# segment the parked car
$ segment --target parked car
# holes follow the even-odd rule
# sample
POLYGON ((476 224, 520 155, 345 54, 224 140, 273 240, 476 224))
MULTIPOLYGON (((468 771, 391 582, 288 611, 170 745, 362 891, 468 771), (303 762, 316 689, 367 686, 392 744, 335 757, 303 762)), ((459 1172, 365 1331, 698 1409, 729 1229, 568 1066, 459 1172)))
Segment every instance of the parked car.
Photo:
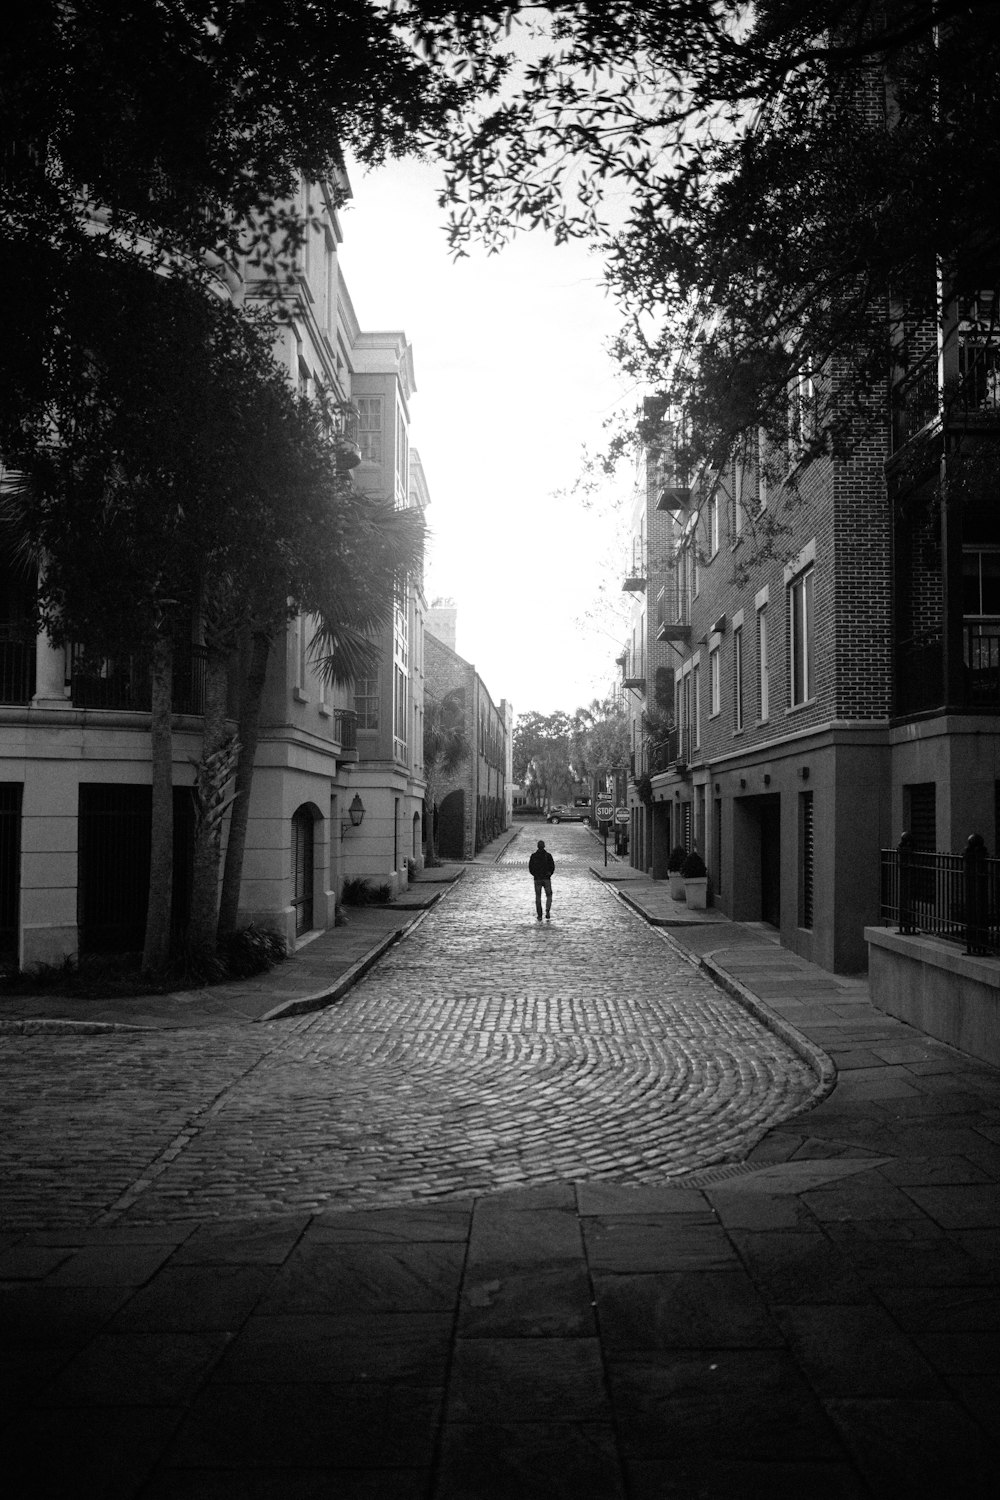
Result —
POLYGON ((588 821, 590 816, 590 805, 582 806, 557 805, 552 807, 547 815, 547 821, 551 823, 558 823, 562 821, 588 821))

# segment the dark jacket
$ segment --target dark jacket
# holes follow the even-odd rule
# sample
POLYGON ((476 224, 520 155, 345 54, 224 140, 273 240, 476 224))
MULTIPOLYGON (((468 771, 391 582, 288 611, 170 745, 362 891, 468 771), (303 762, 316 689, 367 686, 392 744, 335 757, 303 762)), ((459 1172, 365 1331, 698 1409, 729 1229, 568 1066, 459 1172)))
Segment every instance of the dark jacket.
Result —
POLYGON ((555 865, 551 854, 546 850, 536 849, 529 859, 529 872, 535 879, 542 880, 548 878, 554 873, 555 865))

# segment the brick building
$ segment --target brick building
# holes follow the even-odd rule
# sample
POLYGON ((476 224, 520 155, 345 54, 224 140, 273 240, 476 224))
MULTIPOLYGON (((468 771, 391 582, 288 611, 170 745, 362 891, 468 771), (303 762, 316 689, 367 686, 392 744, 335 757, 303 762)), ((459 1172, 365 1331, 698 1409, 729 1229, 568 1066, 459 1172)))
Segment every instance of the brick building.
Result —
MULTIPOLYGON (((742 457, 720 473, 678 474, 673 465, 670 423, 643 459, 635 535, 640 551, 624 584, 640 600, 628 648, 620 659, 633 706, 632 863, 662 877, 672 845, 699 849, 708 864, 717 904, 736 920, 769 922, 787 946, 828 968, 849 972, 867 965, 864 926, 880 919, 880 851, 911 830, 921 848, 959 851, 973 832, 996 848, 1000 815, 1000 514, 994 501, 1000 449, 1000 355, 989 297, 977 305, 952 306, 940 329, 915 327, 906 376, 889 379, 865 415, 849 457, 799 463, 810 403, 790 391, 788 446, 778 455, 749 434, 742 457), (782 511, 789 530, 770 558, 755 546, 762 514, 786 502, 794 486, 795 503, 782 511), (651 723, 663 680, 662 646, 668 650, 673 704, 666 723, 651 723), (669 526, 663 575, 656 515, 669 526)), ((850 380, 849 369, 825 377, 850 380)))
POLYGON ((472 753, 452 778, 441 783, 437 808, 437 849, 442 858, 469 859, 510 825, 511 811, 512 710, 505 700, 496 706, 474 666, 433 633, 433 620, 428 620, 425 638, 425 682, 427 694, 439 700, 456 690, 464 706, 464 725, 472 753))

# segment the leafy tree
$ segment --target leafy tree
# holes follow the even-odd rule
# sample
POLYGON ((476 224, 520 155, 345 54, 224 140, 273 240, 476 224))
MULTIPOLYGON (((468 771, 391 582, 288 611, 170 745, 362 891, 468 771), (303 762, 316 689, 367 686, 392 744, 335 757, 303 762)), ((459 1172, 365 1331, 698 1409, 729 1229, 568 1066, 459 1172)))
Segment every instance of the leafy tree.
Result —
POLYGON ((472 754, 472 746, 466 729, 464 690, 456 687, 439 699, 427 694, 425 700, 423 739, 424 772, 426 783, 425 799, 428 811, 427 865, 433 866, 439 863, 436 848, 435 813, 441 783, 453 777, 472 754))
MULTIPOLYGON (((110 262, 67 264, 53 256, 48 267, 62 288, 59 336, 29 369, 0 354, 0 385, 23 382, 16 403, 0 402, 0 447, 29 480, 17 499, 21 529, 44 561, 38 604, 41 622, 55 641, 81 643, 95 659, 149 658, 152 666, 154 829, 145 965, 162 963, 168 938, 171 861, 171 672, 176 650, 192 639, 192 622, 198 620, 206 658, 202 754, 195 778, 196 824, 190 943, 197 949, 215 944, 221 829, 239 749, 228 728, 228 676, 234 649, 247 633, 266 637, 301 607, 315 610, 326 623, 331 670, 346 672, 359 655, 364 634, 385 619, 397 570, 413 565, 420 545, 420 523, 356 493, 337 476, 335 451, 320 409, 296 397, 272 357, 269 328, 174 278, 155 278, 110 262)), ((247 685, 240 718, 250 751, 256 745, 258 704, 247 685)), ((242 847, 239 840, 229 868, 237 880, 242 847)), ((250 794, 246 760, 237 791, 250 794)))
POLYGON ((20 245, 58 243, 64 254, 114 254, 196 274, 206 254, 235 260, 248 250, 275 271, 304 228, 289 203, 302 172, 311 182, 337 178, 345 149, 367 165, 413 149, 420 134, 447 135, 457 111, 495 84, 504 68, 493 47, 494 30, 487 18, 426 7, 376 6, 363 0, 163 0, 44 0, 8 11, 2 24, 5 85, 0 103, 0 130, 7 145, 0 222, 4 237, 20 245), (95 215, 108 233, 93 235, 95 215))
MULTIPOLYGON (((998 224, 993 187, 1000 162, 1000 9, 995 0, 811 0, 804 4, 781 0, 669 0, 661 5, 553 5, 540 25, 532 59, 499 101, 465 121, 446 143, 451 242, 460 254, 477 237, 495 250, 520 226, 544 226, 557 237, 588 236, 604 251, 607 280, 627 315, 617 352, 627 369, 688 419, 670 443, 678 468, 723 467, 748 434, 765 433, 764 461, 784 481, 789 439, 789 392, 809 391, 796 458, 802 466, 827 453, 846 453, 870 425, 873 398, 881 399, 888 368, 912 363, 903 316, 937 320, 947 303, 998 285, 998 224)), ((606 461, 612 464, 636 435, 630 424, 611 438, 606 461)), ((769 505, 764 521, 780 526, 777 508, 769 505)), ((659 427, 640 426, 640 436, 660 438, 659 427)))
POLYGON ((570 743, 572 724, 569 716, 561 710, 549 715, 542 715, 534 710, 518 716, 513 733, 513 767, 515 780, 524 785, 530 801, 544 805, 567 800, 572 793, 573 779, 570 764, 570 743))
POLYGON ((595 699, 586 707, 576 710, 571 745, 572 762, 580 777, 588 780, 614 767, 627 766, 630 749, 630 734, 628 717, 614 697, 602 700, 595 699))

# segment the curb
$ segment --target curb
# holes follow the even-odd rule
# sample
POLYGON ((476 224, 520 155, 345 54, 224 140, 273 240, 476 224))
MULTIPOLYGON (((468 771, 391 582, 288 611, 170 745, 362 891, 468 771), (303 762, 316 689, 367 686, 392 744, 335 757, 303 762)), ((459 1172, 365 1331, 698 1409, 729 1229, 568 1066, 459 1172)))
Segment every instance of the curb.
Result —
MULTIPOLYGON (((353 987, 384 954, 418 925, 433 907, 453 890, 465 872, 464 867, 444 890, 436 892, 427 902, 411 908, 417 915, 384 938, 343 973, 332 987, 284 1002, 245 1024, 254 1025, 267 1021, 281 1020, 316 1011, 336 1002, 353 987)), ((79 1021, 64 1019, 39 1018, 0 1019, 0 1035, 60 1034, 142 1033, 152 1035, 165 1031, 188 1029, 182 1020, 168 1026, 147 1026, 122 1022, 79 1021)))
MULTIPOLYGON (((817 1077, 816 1086, 805 1108, 813 1108, 831 1093, 837 1081, 836 1066, 826 1053, 788 1022, 773 1011, 757 996, 713 959, 712 953, 699 957, 688 952, 676 938, 672 937, 665 924, 655 922, 618 889, 612 893, 631 911, 647 923, 656 933, 679 957, 707 974, 709 978, 795 1052, 817 1077)), ((691 926, 700 924, 687 923, 678 925, 691 926)))
POLYGON ((47 1033, 90 1034, 119 1032, 124 1033, 143 1033, 152 1035, 165 1030, 182 1029, 182 1027, 154 1027, 118 1022, 78 1021, 61 1018, 40 1018, 0 1019, 0 1035, 47 1033))
POLYGON ((838 1076, 836 1066, 826 1053, 790 1023, 770 1009, 763 1001, 713 959, 712 954, 706 954, 695 962, 725 991, 789 1046, 817 1075, 817 1085, 808 1107, 814 1107, 830 1094, 835 1086, 838 1076))
POLYGON ((436 893, 426 905, 418 909, 415 917, 385 937, 373 948, 340 976, 331 988, 285 1002, 265 1014, 254 1019, 252 1024, 285 1019, 316 1012, 336 1003, 346 995, 389 949, 393 947, 422 923, 433 908, 453 891, 465 872, 464 868, 448 885, 447 889, 436 893))
MULTIPOLYGON (((687 918, 683 919, 651 916, 624 890, 619 889, 618 893, 623 901, 627 904, 650 925, 659 928, 681 928, 715 926, 720 925, 718 921, 710 918, 687 918)), ((604 879, 601 883, 608 883, 604 879)), ((602 879, 600 875, 595 878, 602 879)))

